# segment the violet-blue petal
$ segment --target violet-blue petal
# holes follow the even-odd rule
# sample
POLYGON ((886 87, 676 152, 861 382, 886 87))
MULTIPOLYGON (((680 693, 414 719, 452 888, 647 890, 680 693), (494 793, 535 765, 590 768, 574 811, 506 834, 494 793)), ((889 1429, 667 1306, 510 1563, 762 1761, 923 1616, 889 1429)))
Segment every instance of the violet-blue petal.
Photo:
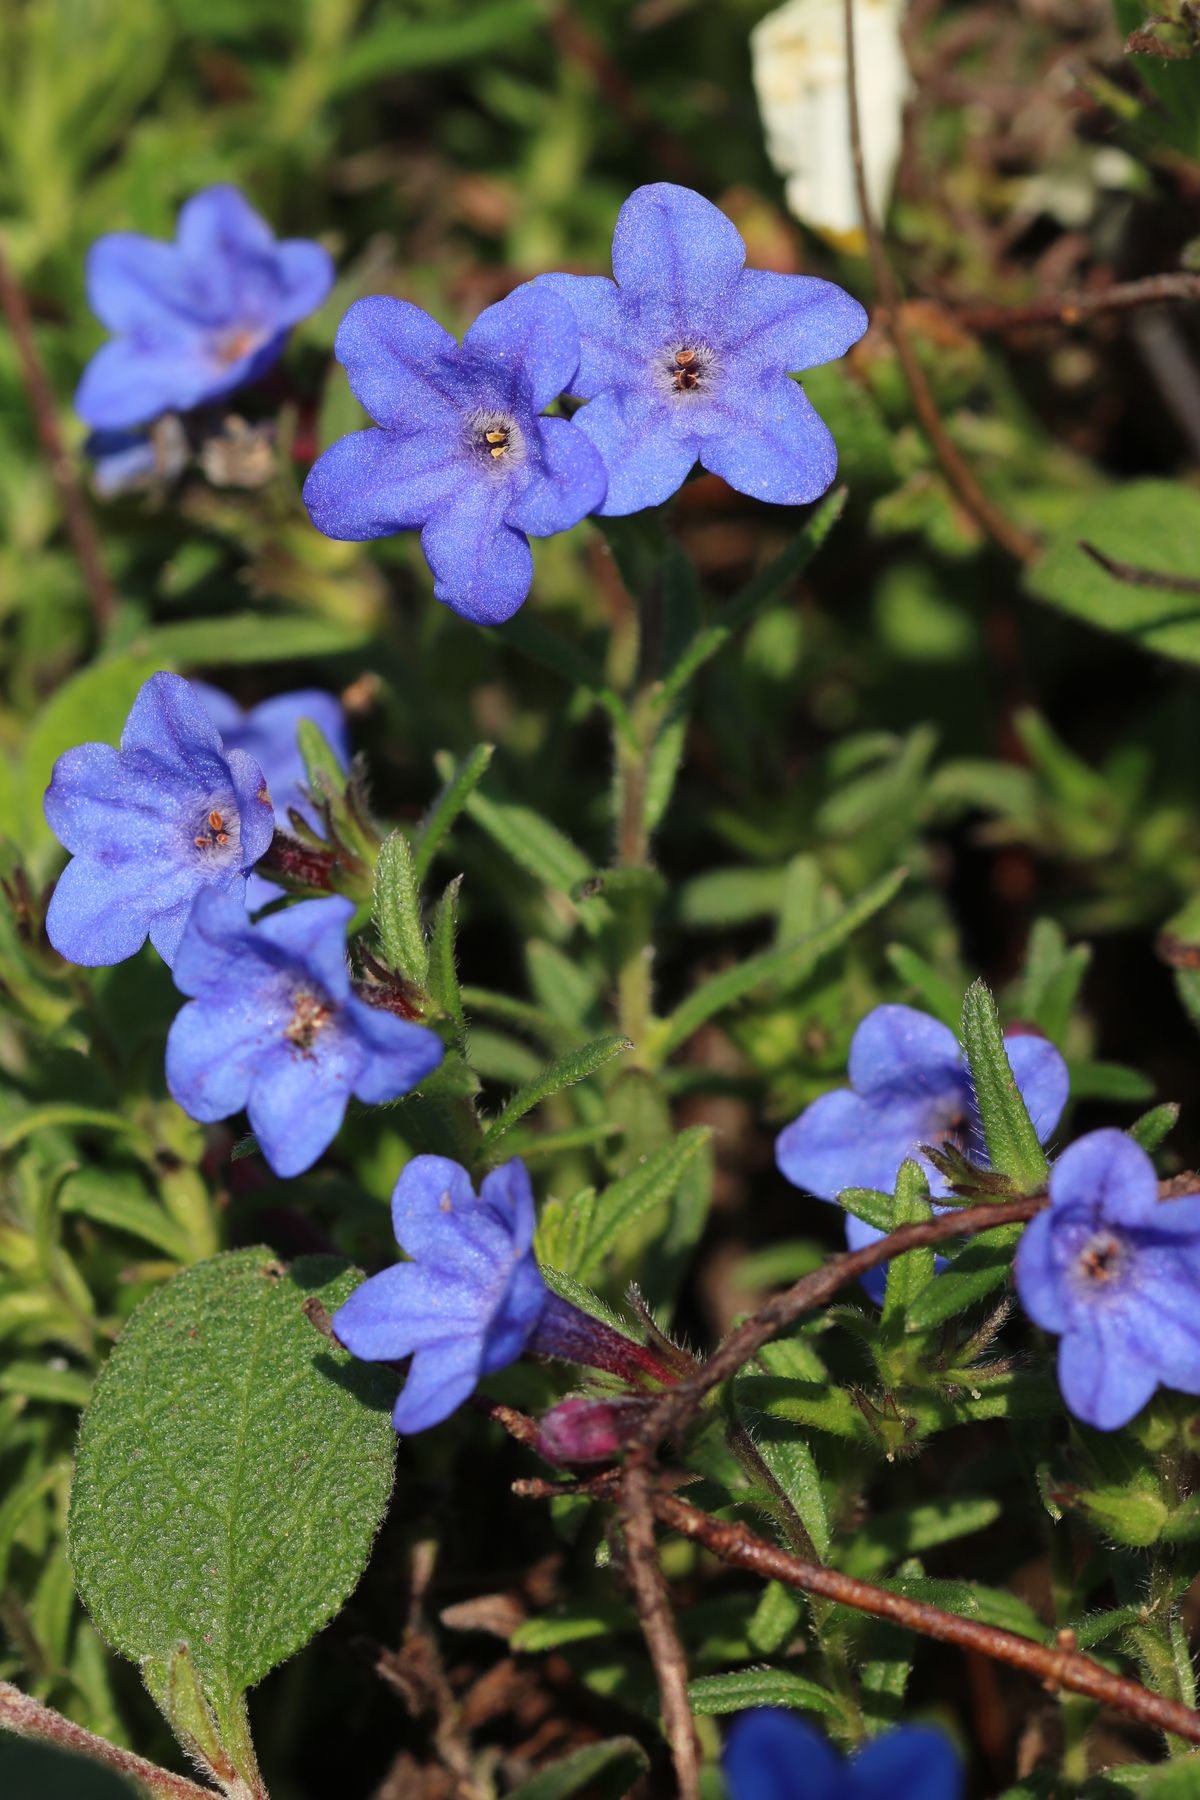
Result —
POLYGON ((223 757, 223 744, 219 733, 190 683, 173 673, 161 672, 150 677, 139 690, 122 731, 121 751, 142 750, 184 771, 194 771, 198 757, 223 757))
POLYGON ((274 316, 281 326, 294 326, 316 311, 328 297, 336 276, 336 270, 330 254, 318 243, 306 240, 286 240, 276 245, 275 262, 280 291, 274 316))
POLYGON ((816 500, 833 482, 837 468, 837 448, 829 430, 797 384, 782 374, 743 399, 725 431, 703 437, 699 455, 703 466, 742 493, 774 504, 801 505, 816 500))
POLYGON ((545 1308, 548 1291, 535 1261, 529 1255, 522 1255, 515 1267, 489 1323, 482 1347, 480 1370, 484 1375, 508 1366, 523 1352, 545 1308))
POLYGON ((499 624, 511 617, 527 597, 533 574, 532 552, 524 535, 503 522, 507 496, 504 486, 490 482, 486 470, 438 510, 422 529, 422 549, 433 573, 435 597, 462 615, 482 624, 499 624))
POLYGON ((617 387, 593 398, 574 418, 571 425, 583 432, 599 452, 607 473, 606 496, 598 511, 601 516, 622 516, 662 503, 678 489, 697 460, 698 444, 668 413, 656 392, 642 395, 617 387))
POLYGON ((855 1029, 849 1053, 848 1072, 852 1087, 863 1092, 904 1083, 915 1090, 942 1092, 962 1080, 962 1057, 957 1039, 949 1028, 926 1013, 902 1004, 883 1004, 872 1009, 855 1029))
POLYGON ((407 1356, 424 1344, 436 1344, 476 1330, 477 1305, 473 1287, 438 1269, 411 1262, 394 1265, 360 1284, 332 1317, 334 1334, 355 1355, 365 1360, 393 1361, 407 1356))
POLYGON ((305 1057, 286 1045, 274 1045, 257 1067, 246 1104, 250 1126, 271 1169, 285 1179, 301 1173, 313 1165, 335 1137, 343 1120, 352 1076, 345 1064, 354 1062, 353 1047, 340 1041, 323 1043, 321 1057, 305 1057))
MULTIPOLYGON (((197 890, 193 880, 179 898, 163 905, 161 895, 157 897, 160 902, 150 917, 148 935, 152 946, 168 967, 172 967, 189 922, 197 890)), ((212 880, 208 885, 228 894, 238 902, 240 909, 244 910, 246 885, 244 877, 236 870, 231 870, 212 880)), ((184 883, 177 878, 177 887, 184 883)))
POLYGON ((157 853, 176 807, 175 791, 165 784, 133 786, 117 749, 105 743, 89 743, 69 749, 58 758, 42 804, 46 820, 59 842, 73 854, 92 854, 112 865, 157 853))
POLYGON ((335 338, 335 355, 345 368, 353 392, 378 425, 410 434, 420 429, 439 428, 456 435, 458 420, 456 396, 461 383, 452 365, 459 349, 455 340, 433 318, 411 302, 383 296, 370 296, 356 302, 343 318, 335 338))
POLYGON ((745 245, 734 225, 717 207, 692 190, 670 183, 653 183, 638 188, 622 205, 615 228, 612 251, 613 273, 619 285, 641 294, 660 295, 669 301, 683 322, 689 311, 710 310, 717 295, 723 298, 734 285, 745 261, 745 245))
POLYGON ((1057 1365, 1059 1387, 1069 1409, 1076 1417, 1100 1430, 1116 1430, 1132 1420, 1152 1396, 1158 1383, 1157 1369, 1146 1355, 1138 1332, 1119 1314, 1102 1320, 1090 1314, 1075 1317, 1066 1333, 1060 1338, 1057 1365))
POLYGON ((849 1764, 849 1793, 853 1800, 960 1800, 964 1785, 963 1767, 951 1743, 942 1733, 926 1727, 904 1726, 879 1736, 854 1755, 849 1764))
POLYGON ((419 1262, 427 1260, 432 1264, 451 1254, 453 1270, 476 1268, 476 1247, 473 1240, 462 1239, 457 1226, 479 1205, 467 1171, 452 1159, 425 1153, 410 1160, 399 1177, 392 1197, 392 1221, 395 1238, 405 1253, 419 1262))
POLYGON ((528 283, 484 310, 466 332, 462 346, 464 359, 480 364, 511 404, 525 403, 537 414, 570 388, 579 363, 579 332, 570 304, 551 288, 528 283))
MULTIPOLYGON (((247 948, 256 942, 244 905, 235 891, 206 887, 196 896, 187 934, 172 969, 173 980, 180 992, 193 997, 210 990, 223 994, 240 993, 246 988, 245 961, 247 948)), ((256 1000, 250 1003, 256 1014, 262 1009, 256 1000)))
POLYGON ((738 1715, 728 1732, 721 1761, 732 1800, 798 1800, 797 1776, 804 1781, 803 1800, 847 1800, 842 1758, 818 1732, 791 1713, 772 1708, 760 1708, 738 1715))
POLYGON ((187 320, 198 325, 212 324, 214 318, 205 310, 176 246, 132 232, 116 232, 100 238, 89 248, 84 269, 89 306, 103 325, 112 333, 152 332, 156 341, 180 342, 187 320))
POLYGON ((1069 1098, 1069 1072, 1062 1056, 1050 1041, 1037 1035, 1023 1033, 1005 1037, 1004 1047, 1015 1080, 1039 1140, 1045 1143, 1057 1126, 1069 1098))
MULTIPOLYGON (((165 1069, 168 1091, 189 1116, 205 1124, 224 1119, 244 1108, 255 1068, 264 1048, 262 1023, 255 1005, 219 1008, 189 1004, 183 1006, 170 1027, 166 1046, 165 1069)), ((192 933, 184 933, 174 972, 178 983, 179 966, 192 933)))
POLYGON ((854 1186, 892 1192, 899 1167, 931 1134, 928 1098, 902 1093, 885 1105, 848 1089, 838 1089, 816 1099, 777 1137, 776 1163, 789 1182, 825 1200, 834 1200, 841 1191, 854 1186))
POLYGON ((395 1430, 402 1435, 425 1430, 450 1416, 475 1388, 480 1374, 480 1341, 476 1338, 462 1337, 423 1347, 416 1352, 411 1369, 393 1409, 392 1420, 395 1430))
POLYGON ((232 788, 240 823, 241 868, 249 868, 263 856, 271 843, 275 827, 274 807, 263 774, 257 762, 244 751, 234 749, 227 752, 226 760, 232 780, 232 788))
POLYGON ((82 967, 107 966, 127 959, 140 949, 148 933, 156 899, 139 883, 131 883, 121 865, 107 865, 87 857, 75 857, 66 865, 51 896, 46 921, 48 938, 60 955, 82 967))
MULTIPOLYGON (((845 1231, 848 1248, 852 1251, 860 1249, 879 1241, 886 1234, 851 1213, 846 1213, 845 1231)), ((872 1301, 882 1306, 886 1292, 887 1265, 883 1264, 870 1269, 860 1277, 860 1284, 872 1301)))
POLYGON ((1014 1276, 1022 1307, 1032 1320, 1044 1330, 1061 1333, 1067 1329, 1070 1318, 1069 1295, 1055 1251, 1055 1222, 1048 1210, 1035 1216, 1023 1230, 1014 1261, 1014 1276))
POLYGON ((443 441, 434 447, 426 435, 404 436, 398 431, 370 428, 348 434, 331 445, 316 461, 304 483, 303 500, 315 526, 327 537, 349 541, 365 541, 420 527, 434 511, 450 503, 463 478, 464 460, 457 424, 447 424, 443 441))
POLYGON ((532 1186, 526 1166, 520 1159, 514 1158, 496 1168, 483 1178, 480 1189, 480 1200, 493 1210, 503 1222, 517 1253, 522 1255, 531 1249, 536 1226, 536 1213, 532 1186))
POLYGON ((244 941, 255 946, 272 946, 283 955, 275 960, 301 966, 311 973, 329 997, 340 1002, 349 996, 351 984, 346 957, 346 931, 356 911, 354 903, 344 896, 331 896, 300 901, 287 907, 254 925, 244 924, 244 941))
POLYGON ((370 1044, 372 1054, 354 1080, 352 1091, 365 1104, 383 1104, 410 1092, 441 1063, 444 1053, 443 1045, 432 1031, 351 997, 346 1006, 359 1039, 370 1044))
POLYGON ((608 480, 603 459, 584 433, 564 419, 546 418, 537 420, 538 444, 531 449, 530 478, 522 494, 506 509, 505 520, 512 527, 536 537, 545 537, 569 529, 603 504, 608 480))
POLYGON ((1049 1186, 1052 1209, 1069 1205, 1092 1206, 1109 1222, 1133 1225, 1142 1223, 1157 1205, 1158 1189, 1154 1166, 1146 1152, 1121 1130, 1105 1128, 1088 1134, 1065 1149, 1052 1169, 1049 1186))
POLYGON ((117 337, 100 347, 87 365, 74 395, 75 410, 84 423, 97 429, 124 430, 147 423, 169 411, 184 411, 196 405, 212 391, 214 374, 211 358, 193 342, 164 342, 151 349, 128 337, 117 337))
POLYGON ((569 391, 586 399, 603 388, 636 380, 645 368, 645 351, 629 331, 629 305, 614 282, 606 276, 585 276, 550 272, 536 278, 535 286, 554 290, 569 304, 578 329, 580 348, 578 368, 569 385, 569 391))
POLYGON ((738 356, 749 367, 795 373, 840 358, 864 333, 869 322, 864 307, 836 284, 817 278, 747 268, 740 275, 728 304, 726 341, 737 346, 738 356))
POLYGON ((266 222, 241 192, 230 184, 215 184, 191 197, 181 207, 177 222, 176 243, 186 258, 200 268, 222 263, 233 257, 259 257, 271 254, 275 248, 275 237, 266 222))

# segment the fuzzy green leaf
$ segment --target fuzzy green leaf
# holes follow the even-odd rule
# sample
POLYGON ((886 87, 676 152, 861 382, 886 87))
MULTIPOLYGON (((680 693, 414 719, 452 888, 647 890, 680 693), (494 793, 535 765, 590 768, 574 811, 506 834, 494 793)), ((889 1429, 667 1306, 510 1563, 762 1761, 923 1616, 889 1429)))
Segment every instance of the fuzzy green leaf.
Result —
POLYGON ((529 1112, 547 1098, 586 1079, 605 1064, 633 1047, 631 1041, 618 1035, 606 1035, 560 1057, 547 1065, 532 1079, 519 1088, 500 1113, 486 1126, 483 1136, 483 1148, 489 1151, 529 1112))
POLYGON ((722 1715, 760 1706, 787 1707, 805 1711, 836 1715, 841 1710, 837 1699, 826 1690, 807 1678, 783 1670, 767 1669, 746 1669, 725 1674, 701 1677, 689 1683, 688 1695, 693 1711, 700 1716, 722 1715))
POLYGON ((648 1758, 640 1745, 631 1737, 617 1737, 586 1746, 547 1766, 510 1793, 509 1800, 565 1800, 586 1790, 587 1800, 623 1800, 649 1766, 648 1758))
POLYGON ((936 1279, 915 1298, 908 1311, 908 1324, 915 1330, 929 1329, 963 1312, 1007 1281, 1011 1268, 1013 1251, 1023 1229, 1018 1224, 997 1227, 983 1239, 971 1242, 936 1279))
POLYGON ((413 856, 415 878, 418 884, 423 880, 434 857, 484 775, 494 754, 494 746, 486 743, 477 746, 454 768, 428 810, 416 838, 413 856))
POLYGON ((318 1334, 301 1309, 308 1296, 333 1310, 355 1286, 355 1274, 336 1258, 305 1257, 287 1271, 264 1249, 249 1249, 196 1264, 156 1291, 134 1312, 100 1376, 82 1424, 68 1528, 69 1548, 78 1588, 99 1629, 113 1646, 137 1662, 156 1697, 165 1693, 173 1660, 183 1645, 222 1730, 236 1721, 242 1693, 298 1649, 337 1611, 360 1576, 390 1494, 395 1445, 388 1414, 394 1383, 387 1374, 355 1361, 318 1334))
POLYGON ((427 986, 431 998, 453 1021, 460 1036, 466 1032, 465 1012, 458 981, 456 960, 457 908, 462 879, 459 875, 448 884, 434 912, 428 950, 427 986))
POLYGON ((1181 1109, 1179 1103, 1165 1102, 1149 1110, 1138 1118, 1128 1129, 1128 1134, 1149 1154, 1154 1154, 1177 1124, 1181 1109))
POLYGON ((673 1196, 691 1163, 704 1149, 712 1135, 709 1127, 691 1127, 679 1134, 673 1141, 648 1155, 635 1168, 608 1187, 595 1203, 590 1234, 577 1273, 586 1276, 596 1271, 627 1229, 652 1208, 663 1205, 673 1196))
POLYGON ((967 992, 963 1005, 962 1033, 992 1169, 1008 1178, 1020 1193, 1034 1194, 1045 1187, 1049 1168, 1007 1058, 996 1003, 983 981, 976 981, 967 992))
MULTIPOLYGON (((903 1329, 908 1309, 934 1278, 935 1261, 933 1247, 926 1246, 913 1249, 891 1259, 887 1267, 885 1294, 882 1312, 883 1324, 903 1329)), ((927 1177, 917 1161, 908 1159, 901 1164, 896 1181, 894 1221, 896 1226, 927 1221, 932 1218, 927 1177)))
POLYGON ((791 944, 760 953, 710 978, 693 991, 667 1020, 663 1021, 647 1044, 646 1051, 657 1062, 663 1061, 710 1019, 771 981, 785 981, 793 985, 823 958, 841 945, 864 923, 893 899, 905 879, 905 870, 896 870, 871 885, 844 908, 833 920, 791 944))
POLYGON ((380 848, 374 879, 373 919, 384 961, 400 974, 423 986, 428 974, 428 951, 421 919, 420 896, 412 847, 403 831, 395 830, 380 848))

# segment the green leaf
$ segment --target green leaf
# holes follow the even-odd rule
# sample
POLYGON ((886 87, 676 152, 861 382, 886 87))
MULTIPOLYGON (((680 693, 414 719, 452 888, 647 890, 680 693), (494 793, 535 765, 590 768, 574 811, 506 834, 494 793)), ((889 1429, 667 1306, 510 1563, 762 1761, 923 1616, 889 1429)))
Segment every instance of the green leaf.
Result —
POLYGON ((1092 499, 1025 577, 1030 593, 1092 626, 1121 635, 1141 648, 1193 663, 1200 661, 1200 594, 1188 592, 1128 579, 1101 566, 1080 545, 1086 542, 1113 562, 1169 580, 1172 575, 1194 583, 1200 580, 1200 493, 1181 482, 1149 480, 1132 482, 1092 499))
POLYGON ((460 1037, 466 1032, 466 1021, 456 964, 457 910, 462 877, 457 875, 447 886, 434 912, 428 950, 427 988, 431 998, 453 1021, 460 1037))
POLYGON ((537 1614, 520 1624, 511 1635, 510 1646, 515 1651, 542 1652, 565 1644, 608 1636, 617 1631, 637 1631, 637 1618, 631 1609, 617 1601, 555 1606, 537 1614))
POLYGON ((877 1229, 887 1233, 895 1227, 897 1220, 895 1196, 875 1190, 849 1187, 838 1194, 837 1202, 849 1213, 877 1229))
MULTIPOLYGON (((912 1249, 890 1260, 887 1269, 882 1321, 886 1325, 904 1329, 909 1308, 934 1278, 935 1261, 932 1246, 912 1249)), ((926 1221, 932 1218, 927 1177, 916 1160, 907 1159, 901 1165, 896 1180, 894 1221, 896 1226, 926 1221)))
POLYGON ((382 16, 372 28, 355 33, 325 77, 325 90, 331 99, 403 72, 446 66, 463 60, 487 64, 488 58, 510 44, 535 37, 544 29, 545 15, 541 0, 490 0, 442 21, 382 16))
POLYGON ((646 1156, 634 1169, 608 1186, 595 1202, 591 1230, 577 1271, 580 1276, 588 1276, 599 1268, 608 1254, 617 1246, 624 1232, 652 1208, 663 1205, 672 1198, 691 1163, 705 1148, 712 1136, 711 1128, 696 1126, 684 1130, 671 1142, 646 1156))
POLYGON ((927 961, 907 945, 896 943, 888 946, 886 952, 889 963, 902 981, 906 983, 927 1010, 957 1034, 961 1017, 961 987, 945 978, 927 961))
POLYGON ((906 871, 897 870, 880 879, 849 903, 834 919, 789 945, 760 953, 702 983, 650 1036, 644 1049, 656 1064, 662 1062, 693 1035, 708 1020, 772 980, 794 984, 828 954, 842 945, 858 928, 893 899, 905 879, 906 871))
POLYGON ((67 1176, 60 1193, 59 1202, 63 1213, 75 1213, 139 1238, 181 1263, 192 1259, 190 1236, 159 1205, 148 1197, 140 1179, 129 1170, 103 1170, 90 1164, 67 1176))
POLYGON ((826 1376, 810 1380, 798 1380, 791 1377, 748 1375, 740 1378, 737 1387, 739 1402, 747 1404, 774 1419, 786 1421, 858 1442, 868 1441, 871 1433, 861 1411, 845 1390, 832 1385, 826 1376))
POLYGON ((236 1737, 242 1693, 303 1645, 337 1611, 360 1577, 390 1494, 395 1442, 388 1415, 394 1379, 355 1360, 317 1333, 301 1309, 308 1297, 332 1310, 352 1292, 356 1277, 339 1259, 310 1256, 285 1269, 264 1249, 222 1255, 185 1271, 151 1295, 132 1315, 98 1380, 80 1432, 67 1539, 79 1592, 106 1640, 137 1663, 160 1704, 182 1645, 225 1740, 236 1737))
POLYGON ((1139 1117, 1128 1129, 1128 1133, 1147 1153, 1154 1154, 1177 1124, 1181 1109, 1179 1103, 1167 1102, 1154 1107, 1139 1117))
POLYGON ((547 1065, 532 1079, 519 1088, 500 1113, 484 1127, 483 1149, 489 1151, 530 1111, 546 1099, 587 1078, 615 1057, 633 1048, 631 1041, 618 1035, 606 1035, 560 1057, 547 1065))
POLYGON ((963 1005, 962 1033, 992 1169, 1009 1178, 1018 1192, 1031 1195, 1045 1188, 1049 1167, 1007 1059, 996 1004, 984 982, 976 981, 967 992, 963 1005))
POLYGON ((346 785, 346 773, 337 754, 317 724, 311 719, 304 718, 298 721, 296 730, 297 742, 305 768, 308 788, 316 796, 339 796, 344 792, 346 785))
POLYGON ((693 1711, 700 1716, 722 1715, 756 1707, 774 1706, 835 1715, 842 1711, 838 1700, 826 1690, 807 1678, 784 1671, 764 1668, 743 1670, 699 1678, 688 1683, 688 1695, 693 1711))
POLYGON ((77 1410, 87 1405, 92 1389, 90 1376, 76 1369, 54 1367, 50 1364, 15 1360, 0 1369, 0 1393, 19 1395, 26 1399, 66 1405, 77 1410))
MULTIPOLYGON (((594 867, 569 838, 539 814, 524 806, 490 799, 475 791, 465 804, 468 815, 520 866, 544 884, 567 895, 595 875, 594 867)), ((449 774, 448 764, 441 757, 437 761, 439 773, 449 774)))
POLYGON ((1003 1513, 1001 1501, 985 1495, 958 1495, 905 1508, 875 1514, 855 1530, 843 1563, 845 1573, 872 1580, 893 1563, 987 1528, 1003 1513))
POLYGON ((413 859, 416 879, 418 886, 426 875, 434 857, 488 768, 494 753, 494 746, 486 743, 477 746, 456 766, 429 808, 416 837, 413 859))
POLYGON ((739 1407, 739 1413, 753 1440, 756 1449, 804 1525, 819 1560, 828 1561, 832 1545, 832 1534, 821 1486, 819 1469, 810 1446, 794 1425, 748 1407, 739 1407))
POLYGON ((420 895, 412 847, 403 831, 396 829, 385 841, 380 849, 375 871, 372 915, 384 962, 391 968, 423 988, 428 975, 428 952, 421 917, 420 895))
POLYGON ((985 1243, 981 1237, 971 1242, 914 1300, 908 1311, 908 1324, 914 1330, 929 1329, 967 1310, 1006 1281, 1012 1267, 1012 1254, 1023 1229, 1017 1224, 993 1228, 985 1243))
POLYGON ((156 626, 134 636, 125 653, 154 660, 156 668, 244 665, 327 658, 358 648, 370 638, 370 625, 349 617, 341 619, 298 613, 272 612, 264 608, 156 626))
POLYGON ((797 1630, 803 1616, 803 1607, 797 1591, 773 1579, 766 1584, 747 1629, 747 1638, 752 1648, 758 1653, 768 1656, 777 1653, 797 1630))
POLYGON ((1091 947, 1084 943, 1069 948, 1061 928, 1052 919, 1038 918, 1032 928, 1026 953, 1024 974, 1014 1005, 1018 1017, 1040 1027, 1053 1042, 1062 1043, 1083 978, 1091 961, 1091 947))
POLYGON ((649 1767, 649 1760, 641 1746, 631 1737, 617 1737, 586 1746, 544 1768, 520 1786, 510 1791, 509 1800, 565 1800, 586 1790, 586 1800, 621 1800, 630 1793, 640 1777, 649 1767))

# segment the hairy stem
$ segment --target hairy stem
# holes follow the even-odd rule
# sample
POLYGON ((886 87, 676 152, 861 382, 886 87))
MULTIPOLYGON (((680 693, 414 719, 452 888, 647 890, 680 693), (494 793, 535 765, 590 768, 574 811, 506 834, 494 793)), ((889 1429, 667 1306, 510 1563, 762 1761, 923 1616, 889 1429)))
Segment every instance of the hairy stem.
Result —
POLYGON ((53 1745, 65 1751, 84 1756, 112 1768, 156 1800, 213 1800, 213 1790, 169 1771, 85 1729, 6 1682, 0 1682, 0 1728, 21 1737, 53 1745))

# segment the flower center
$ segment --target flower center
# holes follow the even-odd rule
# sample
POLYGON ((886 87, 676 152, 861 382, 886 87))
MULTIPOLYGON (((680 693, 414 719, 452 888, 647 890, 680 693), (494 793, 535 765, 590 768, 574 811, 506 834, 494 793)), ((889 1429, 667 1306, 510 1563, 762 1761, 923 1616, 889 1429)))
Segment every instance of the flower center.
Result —
POLYGON ((309 1055, 318 1036, 332 1018, 334 1009, 327 996, 304 989, 297 989, 292 996, 293 1009, 292 1016, 284 1032, 284 1038, 305 1055, 309 1055))
POLYGON ((1125 1261, 1125 1248, 1118 1238, 1107 1232, 1100 1232, 1088 1240, 1080 1250, 1077 1260, 1077 1269, 1088 1285, 1101 1286, 1110 1282, 1118 1275, 1125 1261))
POLYGON ((711 392, 715 361, 711 348, 697 341, 686 341, 679 344, 666 346, 656 367, 656 376, 669 394, 686 396, 711 392))
POLYGON ((215 358, 222 366, 229 367, 241 360, 257 347, 261 334, 247 326, 232 327, 216 337, 213 347, 215 358))
POLYGON ((223 867, 236 859, 240 849, 240 818, 235 806, 226 797, 217 795, 211 798, 204 811, 195 822, 191 840, 204 859, 223 867))
POLYGON ((468 419, 468 439, 473 450, 487 465, 502 470, 521 459, 524 445, 523 435, 517 423, 510 415, 489 411, 479 411, 468 419))

